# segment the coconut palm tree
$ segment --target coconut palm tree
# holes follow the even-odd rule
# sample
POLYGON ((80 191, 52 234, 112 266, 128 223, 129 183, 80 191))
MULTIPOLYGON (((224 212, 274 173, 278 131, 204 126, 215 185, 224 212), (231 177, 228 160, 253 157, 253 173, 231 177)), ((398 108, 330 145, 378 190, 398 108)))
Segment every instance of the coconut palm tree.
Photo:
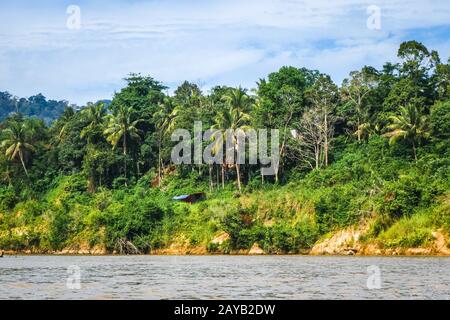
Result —
POLYGON ((399 139, 403 139, 411 143, 415 161, 417 161, 417 150, 416 150, 421 138, 425 138, 429 136, 427 129, 427 120, 426 116, 420 114, 416 106, 410 104, 405 107, 400 107, 400 114, 390 117, 391 124, 388 126, 389 132, 385 133, 385 136, 390 138, 390 144, 396 143, 399 139))
MULTIPOLYGON (((233 146, 234 151, 239 150, 239 144, 238 134, 240 130, 244 131, 250 128, 248 124, 250 120, 250 116, 246 113, 249 103, 249 96, 247 95, 245 90, 239 87, 230 89, 223 97, 224 102, 226 102, 228 107, 220 112, 214 119, 214 123, 211 129, 220 131, 222 135, 222 139, 216 139, 217 144, 214 146, 213 151, 223 147, 223 141, 227 142, 233 146), (231 128, 231 135, 226 131, 231 128)), ((242 191, 240 175, 240 164, 236 162, 235 167, 236 168, 237 180, 239 192, 242 191)), ((226 162, 222 166, 222 186, 224 189, 224 173, 226 162)), ((215 137, 217 131, 215 131, 212 137, 215 137)))
POLYGON ((353 133, 355 136, 359 136, 361 139, 365 137, 365 138, 369 138, 374 135, 381 135, 381 131, 382 129, 381 125, 377 121, 377 119, 368 119, 368 121, 360 124, 357 128, 357 130, 353 133))
POLYGON ((88 103, 87 107, 81 111, 82 114, 85 118, 88 124, 82 130, 80 134, 80 138, 86 138, 89 143, 94 143, 99 137, 102 131, 105 118, 107 112, 103 102, 99 102, 98 104, 88 103))
MULTIPOLYGON (((229 109, 225 109, 216 115, 214 119, 214 123, 211 128, 213 131, 211 139, 214 141, 214 145, 212 149, 212 154, 217 155, 221 150, 223 154, 223 143, 226 137, 226 129, 231 127, 232 118, 229 109), (219 139, 215 138, 219 135, 219 139)), ((222 189, 226 188, 225 187, 225 174, 226 164, 223 160, 221 167, 221 173, 222 189)))
POLYGON ((18 158, 20 161, 27 177, 29 176, 28 171, 26 167, 25 160, 25 156, 27 152, 31 152, 35 150, 35 147, 31 143, 30 138, 29 129, 26 122, 11 122, 7 128, 2 131, 4 138, 1 144, 2 148, 5 148, 5 154, 7 159, 11 161, 18 158))
POLYGON ((174 128, 176 118, 178 113, 178 109, 174 107, 172 99, 166 96, 163 101, 160 105, 159 110, 153 115, 155 124, 158 132, 158 185, 161 186, 162 173, 162 169, 163 165, 162 160, 161 149, 164 136, 174 128))
MULTIPOLYGON (((107 112, 103 102, 98 102, 97 104, 89 103, 87 104, 86 108, 82 109, 81 114, 84 119, 83 119, 86 124, 80 133, 80 137, 87 140, 88 144, 87 157, 94 152, 95 148, 95 143, 98 143, 101 139, 104 128, 105 119, 107 112)), ((96 191, 95 169, 92 167, 89 168, 88 186, 88 190, 93 193, 96 191)))
POLYGON ((140 136, 141 130, 139 130, 137 126, 139 122, 144 121, 141 119, 135 119, 135 113, 133 108, 120 105, 112 114, 108 116, 108 122, 107 127, 104 131, 107 141, 111 144, 114 150, 118 146, 119 142, 122 142, 122 150, 124 157, 124 170, 125 178, 127 178, 127 159, 129 144, 130 140, 140 140, 140 136))
POLYGON ((59 118, 54 124, 54 126, 57 132, 51 144, 55 145, 63 141, 66 136, 68 126, 73 117, 74 117, 75 113, 74 109, 71 107, 66 107, 63 112, 61 116, 59 118))

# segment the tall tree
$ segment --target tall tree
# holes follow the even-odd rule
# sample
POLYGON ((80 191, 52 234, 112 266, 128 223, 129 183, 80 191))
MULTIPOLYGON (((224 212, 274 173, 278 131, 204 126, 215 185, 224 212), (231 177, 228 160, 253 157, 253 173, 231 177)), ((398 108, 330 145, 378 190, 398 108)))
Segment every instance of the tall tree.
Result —
POLYGON ((143 119, 136 119, 136 114, 132 107, 127 107, 123 105, 115 109, 112 115, 109 115, 107 127, 104 131, 107 141, 112 145, 114 150, 121 140, 122 144, 122 150, 124 157, 124 170, 125 178, 127 181, 127 158, 128 154, 129 144, 132 140, 141 140, 140 131, 137 127, 138 123, 143 119))
POLYGON ((450 57, 447 62, 448 63, 441 63, 437 64, 436 69, 434 76, 434 81, 436 84, 436 90, 437 98, 442 101, 449 100, 450 100, 450 57))
POLYGON ((259 97, 259 106, 255 111, 254 115, 255 119, 254 122, 256 126, 263 128, 279 129, 281 141, 280 154, 280 163, 275 166, 275 180, 279 181, 279 171, 283 164, 286 153, 286 144, 293 119, 300 118, 305 109, 304 96, 307 89, 312 86, 319 76, 319 72, 310 70, 304 68, 300 69, 293 67, 282 67, 279 71, 269 74, 268 79, 261 79, 258 83, 257 93, 259 97))
POLYGON ((92 161, 97 153, 96 150, 96 143, 100 142, 103 136, 104 124, 107 112, 103 102, 99 102, 95 104, 89 102, 87 105, 81 112, 83 119, 86 124, 80 133, 80 137, 87 140, 88 144, 86 154, 83 160, 84 169, 88 171, 88 190, 93 193, 96 189, 96 181, 95 177, 97 171, 92 161))
POLYGON ((322 120, 321 128, 323 139, 323 153, 325 166, 328 166, 329 162, 329 157, 330 141, 334 133, 334 126, 335 120, 334 112, 339 99, 337 86, 336 86, 328 75, 321 75, 310 89, 308 90, 307 95, 309 101, 320 116, 322 120))
POLYGON ((56 128, 57 132, 56 141, 54 142, 58 143, 63 140, 66 134, 68 125, 70 121, 71 121, 75 114, 74 108, 70 107, 66 107, 64 111, 57 121, 55 121, 54 126, 56 128))
MULTIPOLYGON (((222 140, 233 146, 233 152, 240 149, 238 135, 240 130, 244 131, 249 128, 250 117, 247 112, 250 105, 250 99, 245 90, 240 87, 231 89, 223 96, 223 100, 227 103, 228 108, 219 113, 215 119, 215 123, 212 127, 213 130, 221 130, 222 134, 224 135, 222 140), (232 134, 227 134, 227 129, 231 130, 232 134)), ((240 164, 235 160, 235 165, 239 192, 242 191, 241 181, 240 164)), ((223 180, 224 172, 222 167, 222 184, 223 180)))
POLYGON ((87 124, 83 129, 80 134, 80 138, 86 138, 88 142, 92 144, 98 142, 104 129, 103 127, 105 119, 107 112, 103 102, 99 102, 95 104, 89 102, 87 106, 81 112, 84 117, 87 124))
POLYGON ((164 166, 163 167, 162 150, 163 142, 165 135, 174 129, 177 112, 173 103, 173 99, 169 97, 165 97, 163 101, 160 105, 159 109, 154 115, 154 121, 156 126, 157 132, 158 156, 158 185, 161 186, 162 173, 164 166))
POLYGON ((398 115, 392 116, 390 117, 391 123, 388 127, 389 131, 384 135, 390 138, 390 144, 397 142, 399 139, 403 139, 411 143, 414 158, 417 162, 417 152, 416 150, 421 138, 425 138, 429 136, 427 125, 427 117, 421 114, 416 106, 411 104, 405 107, 401 106, 398 115))
POLYGON ((296 160, 300 162, 301 167, 305 165, 311 169, 318 169, 322 166, 321 159, 321 155, 323 147, 324 138, 322 129, 323 121, 320 110, 312 109, 304 113, 299 121, 295 126, 296 128, 291 132, 294 142, 289 144, 290 151, 289 155, 296 160))
POLYGON ((350 79, 345 79, 343 83, 341 91, 344 99, 351 104, 354 109, 357 118, 355 131, 359 143, 361 140, 361 132, 360 127, 367 119, 369 115, 366 106, 366 98, 369 93, 371 93, 377 84, 376 72, 373 68, 365 67, 360 71, 352 71, 350 74, 350 79))
POLYGON ((436 94, 435 85, 432 76, 436 66, 440 61, 439 57, 436 51, 429 51, 422 43, 415 41, 408 41, 401 44, 397 54, 402 63, 398 65, 399 75, 397 80, 383 103, 384 108, 386 112, 386 118, 396 114, 398 106, 406 107, 410 104, 414 104, 416 108, 419 108, 421 112, 429 113, 429 107, 433 104, 436 94))
POLYGON ((27 177, 29 176, 27 168, 25 162, 25 157, 27 152, 31 152, 35 150, 35 147, 31 144, 30 137, 30 129, 26 122, 18 122, 14 121, 8 124, 10 125, 2 131, 4 138, 1 143, 2 147, 6 149, 5 152, 6 157, 10 160, 19 159, 22 165, 24 171, 27 177))

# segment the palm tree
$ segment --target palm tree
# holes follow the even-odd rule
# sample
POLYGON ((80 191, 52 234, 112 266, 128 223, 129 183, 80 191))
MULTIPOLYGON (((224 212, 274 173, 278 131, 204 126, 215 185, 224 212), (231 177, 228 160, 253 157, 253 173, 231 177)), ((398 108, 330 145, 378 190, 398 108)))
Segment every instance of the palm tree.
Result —
POLYGON ((124 157, 124 168, 125 180, 127 177, 127 164, 128 144, 131 139, 140 140, 140 135, 141 131, 137 127, 138 123, 144 120, 140 119, 135 120, 135 113, 132 107, 128 107, 121 105, 112 113, 114 114, 108 116, 108 122, 107 127, 104 131, 107 140, 112 146, 114 150, 116 148, 120 141, 122 141, 122 149, 124 157))
MULTIPOLYGON (((80 137, 87 140, 88 144, 88 154, 94 152, 95 148, 95 143, 100 140, 104 125, 104 121, 106 116, 106 109, 103 102, 98 102, 97 104, 89 103, 87 104, 86 108, 82 109, 81 113, 87 125, 86 124, 80 133, 80 137)), ((92 167, 89 168, 88 186, 88 190, 93 193, 96 191, 95 169, 92 167)))
POLYGON ((365 138, 363 137, 369 138, 374 135, 381 135, 381 131, 382 127, 381 127, 380 123, 378 123, 376 119, 368 119, 367 122, 362 123, 358 125, 357 129, 353 134, 359 137, 361 138, 359 139, 365 138))
POLYGON ((55 127, 57 131, 57 136, 56 134, 55 141, 51 143, 55 144, 59 143, 65 138, 67 129, 69 123, 72 119, 74 117, 75 113, 74 109, 71 107, 65 107, 64 111, 60 117, 55 123, 55 127))
POLYGON ((80 138, 86 138, 89 143, 94 143, 96 139, 102 131, 103 127, 104 120, 106 115, 106 109, 103 102, 100 102, 96 104, 88 103, 87 107, 81 111, 82 114, 85 118, 88 124, 88 125, 83 128, 80 134, 80 138))
MULTIPOLYGON (((242 130, 244 131, 250 128, 247 124, 251 117, 245 112, 248 107, 249 101, 249 96, 247 95, 245 90, 240 87, 231 89, 223 96, 223 100, 227 103, 229 109, 225 109, 216 116, 214 120, 214 124, 211 129, 216 130, 220 130, 222 134, 222 139, 218 139, 216 145, 213 150, 219 148, 223 148, 222 142, 231 139, 230 142, 234 150, 239 150, 238 130, 242 130), (232 135, 227 134, 227 129, 231 129, 232 135)), ((237 179, 239 192, 241 192, 240 168, 240 164, 236 162, 235 166, 236 168, 237 179)), ((222 186, 224 189, 224 170, 225 162, 222 166, 222 186)))
POLYGON ((27 152, 36 150, 30 142, 29 128, 25 122, 12 122, 9 127, 3 130, 3 134, 5 138, 2 140, 1 146, 6 149, 5 154, 8 160, 12 161, 13 160, 19 158, 25 173, 28 178, 28 171, 26 167, 24 159, 27 152))
MULTIPOLYGON (((211 128, 213 131, 211 139, 214 141, 214 145, 212 151, 216 156, 221 149, 223 153, 223 143, 226 137, 226 129, 231 127, 232 123, 230 109, 226 109, 221 112, 217 114, 217 115, 214 119, 214 123, 211 128), (220 139, 215 138, 220 134, 220 139)), ((225 187, 225 172, 226 164, 224 161, 221 166, 221 171, 222 189, 226 188, 225 187)))
POLYGON ((173 101, 169 97, 165 97, 163 102, 161 103, 158 111, 153 115, 156 127, 158 131, 158 185, 161 186, 162 172, 162 167, 163 167, 161 151, 162 143, 165 135, 172 130, 175 124, 175 120, 178 112, 178 108, 174 108, 173 101))
POLYGON ((388 125, 389 132, 385 133, 385 136, 390 138, 389 142, 392 144, 396 142, 400 139, 403 139, 411 143, 413 151, 414 158, 417 163, 417 154, 416 149, 419 142, 421 138, 426 138, 429 134, 426 127, 427 121, 426 116, 420 114, 416 106, 410 104, 405 107, 400 107, 400 113, 401 114, 389 117, 392 124, 388 125))

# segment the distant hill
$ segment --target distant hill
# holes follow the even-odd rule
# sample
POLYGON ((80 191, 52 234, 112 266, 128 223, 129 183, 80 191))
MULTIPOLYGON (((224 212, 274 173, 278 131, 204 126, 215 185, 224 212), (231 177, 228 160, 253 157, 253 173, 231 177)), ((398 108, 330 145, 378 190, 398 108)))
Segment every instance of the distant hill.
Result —
POLYGON ((14 97, 8 92, 0 92, 0 121, 4 120, 9 115, 16 112, 19 112, 27 116, 36 116, 48 123, 57 118, 62 114, 64 110, 69 104, 67 101, 63 100, 62 101, 48 100, 42 94, 38 94, 27 98, 18 98, 14 97))
MULTIPOLYGON (((19 112, 27 116, 34 116, 43 119, 47 124, 58 118, 63 112, 66 107, 71 106, 76 110, 80 109, 82 108, 74 104, 69 105, 69 101, 63 100, 58 101, 54 100, 47 100, 46 97, 39 93, 39 94, 26 98, 19 98, 15 97, 8 92, 0 92, 0 122, 2 121, 12 113, 19 112)), ((109 100, 100 100, 108 106, 112 101, 109 100)))

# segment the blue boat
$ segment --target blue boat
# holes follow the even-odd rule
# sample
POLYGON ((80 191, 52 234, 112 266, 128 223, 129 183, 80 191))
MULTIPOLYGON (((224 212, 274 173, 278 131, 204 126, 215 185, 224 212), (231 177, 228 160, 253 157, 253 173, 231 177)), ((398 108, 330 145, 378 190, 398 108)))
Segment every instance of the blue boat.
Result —
POLYGON ((201 192, 202 193, 197 193, 186 195, 182 195, 173 197, 172 199, 176 201, 180 201, 192 204, 198 201, 205 199, 205 194, 201 192))

